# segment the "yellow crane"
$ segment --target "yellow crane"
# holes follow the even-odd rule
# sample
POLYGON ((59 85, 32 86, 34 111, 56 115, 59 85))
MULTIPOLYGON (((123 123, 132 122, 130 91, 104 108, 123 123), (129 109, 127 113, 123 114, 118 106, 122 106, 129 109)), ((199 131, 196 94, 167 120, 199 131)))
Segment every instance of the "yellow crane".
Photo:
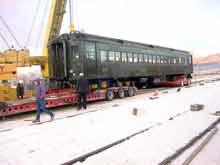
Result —
MULTIPOLYGON (((29 63, 32 64, 41 64, 42 68, 42 72, 44 77, 48 77, 48 49, 47 44, 48 46, 48 41, 54 38, 59 35, 63 18, 64 12, 65 14, 65 9, 67 2, 67 0, 51 0, 51 3, 50 12, 46 29, 44 37, 44 41, 42 53, 43 56, 29 57, 29 63)), ((70 32, 73 32, 74 30, 74 26, 71 22, 70 24, 70 32)), ((72 4, 70 0, 70 5, 72 4)))
MULTIPOLYGON (((16 67, 19 66, 24 66, 24 57, 26 57, 29 53, 27 50, 23 49, 18 50, 18 51, 13 48, 13 47, 14 46, 10 47, 9 43, 2 33, 0 31, 0 36, 6 45, 7 45, 8 49, 1 53, 0 54, 0 80, 10 80, 16 78, 16 67)), ((21 44, 20 44, 9 26, 2 16, 0 16, 0 21, 10 35, 14 40, 18 47, 21 48, 21 44)))
MULTIPOLYGON (((51 0, 50 3, 49 16, 44 36, 44 41, 43 45, 42 54, 41 56, 29 56, 29 51, 25 49, 23 49, 20 51, 9 49, 9 51, 5 51, 3 56, 0 53, 0 80, 7 80, 14 79, 16 76, 16 67, 19 66, 30 66, 33 64, 40 64, 41 66, 43 77, 47 77, 49 76, 48 71, 48 48, 47 46, 49 41, 59 35, 63 18, 65 12, 65 8, 67 3, 67 0, 51 0), (4 62, 10 57, 11 59, 10 64, 4 62), (19 62, 20 59, 23 62, 19 62)), ((5 86, 2 84, 0 84, 0 101, 1 101, 5 100, 2 98, 6 98, 6 100, 11 100, 15 98, 14 95, 14 89, 12 90, 9 86, 5 86), (8 94, 6 97, 5 93, 10 93, 11 89, 13 94, 8 94)), ((69 1, 70 7, 70 32, 74 32, 74 26, 71 20, 72 20, 72 4, 71 0, 69 1)))
MULTIPOLYGON (((48 51, 47 44, 48 46, 48 41, 54 38, 59 35, 63 18, 65 11, 67 0, 51 0, 50 3, 49 16, 44 36, 44 40, 43 47, 41 55, 35 56, 29 56, 29 51, 25 51, 27 52, 25 58, 26 59, 23 59, 23 56, 17 59, 23 60, 25 60, 25 65, 24 64, 23 66, 31 66, 33 64, 40 64, 42 69, 42 72, 44 77, 48 77, 48 51)), ((74 32, 74 26, 72 22, 72 0, 69 0, 70 12, 70 32, 74 32)), ((7 52, 6 50, 5 57, 14 56, 12 57, 16 60, 12 61, 17 64, 16 58, 15 52, 10 50, 13 50, 9 48, 7 52)), ((4 21, 2 17, 0 17, 2 21, 9 31, 11 35, 12 35, 19 47, 21 47, 21 45, 17 40, 11 31, 11 30, 7 24, 6 21, 4 21)), ((32 25, 31 30, 28 36, 28 38, 27 42, 29 41, 30 33, 31 33, 33 28, 33 23, 32 25)), ((1 38, 5 41, 6 41, 2 34, 1 33, 1 38)), ((8 45, 9 46, 8 42, 4 42, 8 45)), ((18 66, 22 66, 23 65, 19 65, 15 65, 18 66)), ((0 56, 1 59, 4 57, 0 56)), ((38 8, 40 6, 37 6, 37 10, 38 8)), ((37 16, 35 14, 34 18, 37 16)), ((1 60, 1 61, 5 61, 3 60, 1 60)), ((16 70, 16 69, 17 68, 13 69, 16 70)), ((19 54, 18 52, 17 55, 19 54)))

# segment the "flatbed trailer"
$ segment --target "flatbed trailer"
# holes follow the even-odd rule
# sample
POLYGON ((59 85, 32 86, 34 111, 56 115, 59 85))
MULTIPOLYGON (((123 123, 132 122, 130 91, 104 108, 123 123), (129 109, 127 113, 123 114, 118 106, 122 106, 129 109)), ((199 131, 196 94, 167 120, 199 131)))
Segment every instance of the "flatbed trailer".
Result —
MULTIPOLYGON (((54 89, 52 88, 47 91, 46 103, 46 107, 49 108, 53 108, 61 106, 69 105, 73 105, 77 103, 77 95, 74 89, 70 88, 58 88, 54 89)), ((123 98, 127 96, 131 97, 137 94, 137 89, 138 88, 129 86, 125 86, 121 87, 112 87, 107 89, 103 89, 97 90, 90 92, 87 96, 87 100, 88 102, 95 101, 107 100, 111 101, 112 100, 116 97, 121 98, 123 98)), ((6 106, 4 107, 0 107, 0 117, 2 118, 13 115, 36 110, 36 106, 35 99, 33 96, 33 98, 29 98, 20 100, 18 100, 11 102, 6 102, 6 106)), ((161 82, 160 85, 165 86, 180 86, 190 84, 190 79, 183 76, 179 76, 181 77, 177 77, 174 81, 161 82)))
MULTIPOLYGON (((45 100, 46 102, 46 107, 48 108, 52 108, 67 105, 73 105, 77 103, 77 95, 74 91, 74 90, 70 88, 65 88, 67 89, 49 89, 47 92, 47 96, 45 100)), ((104 100, 106 99, 110 101, 111 100, 115 97, 117 96, 120 98, 122 98, 126 96, 131 96, 135 95, 137 91, 135 87, 111 87, 113 88, 103 89, 91 92, 87 95, 87 100, 88 102, 95 101, 104 100), (122 92, 123 90, 124 94, 120 92, 122 92), (132 89, 133 93, 131 91, 132 89)), ((35 99, 33 96, 33 98, 29 98, 21 100, 17 100, 12 102, 6 102, 6 106, 0 108, 0 117, 2 118, 13 115, 36 110, 36 106, 35 99)))

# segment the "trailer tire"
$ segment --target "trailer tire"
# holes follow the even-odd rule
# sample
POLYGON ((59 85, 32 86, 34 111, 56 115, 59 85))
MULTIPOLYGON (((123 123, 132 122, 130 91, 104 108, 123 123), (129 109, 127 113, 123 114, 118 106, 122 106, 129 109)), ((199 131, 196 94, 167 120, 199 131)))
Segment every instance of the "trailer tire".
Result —
POLYGON ((106 97, 107 102, 108 101, 112 101, 114 98, 114 94, 113 90, 107 90, 106 97))
POLYGON ((130 97, 134 96, 134 88, 133 87, 129 87, 128 90, 128 96, 130 97))
POLYGON ((125 97, 125 93, 124 89, 120 88, 118 91, 118 94, 119 98, 124 98, 125 97))

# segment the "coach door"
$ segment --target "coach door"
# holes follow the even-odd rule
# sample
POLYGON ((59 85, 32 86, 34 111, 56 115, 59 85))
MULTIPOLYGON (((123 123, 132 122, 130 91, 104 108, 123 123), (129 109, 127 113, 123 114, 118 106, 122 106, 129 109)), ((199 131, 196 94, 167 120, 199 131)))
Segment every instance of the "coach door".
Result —
POLYGON ((97 64, 96 51, 96 47, 94 42, 85 42, 85 68, 84 66, 85 73, 88 77, 89 78, 95 78, 97 74, 97 64))
POLYGON ((51 78, 59 79, 65 77, 66 75, 66 46, 64 42, 57 42, 59 43, 55 43, 48 46, 48 56, 49 70, 49 74, 51 78))

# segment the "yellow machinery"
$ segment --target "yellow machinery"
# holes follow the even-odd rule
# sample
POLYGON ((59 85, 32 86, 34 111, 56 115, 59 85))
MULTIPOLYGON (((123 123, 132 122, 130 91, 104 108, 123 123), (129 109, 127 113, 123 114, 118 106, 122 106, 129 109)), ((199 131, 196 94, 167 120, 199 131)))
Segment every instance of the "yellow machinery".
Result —
MULTIPOLYGON (((29 66, 33 65, 31 64, 36 64, 41 65, 42 73, 45 78, 47 78, 49 74, 48 71, 48 41, 53 39, 54 38, 59 35, 63 18, 65 11, 67 0, 51 0, 51 3, 50 12, 46 29, 44 36, 44 42, 43 46, 42 55, 40 56, 31 56, 29 55, 29 51, 24 49, 18 51, 14 49, 9 49, 2 53, 0 53, 0 80, 8 80, 15 79, 16 77, 16 67, 29 66)), ((8 84, 0 84, 0 101, 9 100, 14 100, 15 94, 15 89, 10 88, 8 84)), ((70 11, 70 32, 74 32, 74 26, 71 20, 72 15, 72 11, 70 11)), ((70 10, 72 10, 72 5, 71 0, 70 1, 70 10)))
POLYGON ((43 49, 42 53, 43 57, 31 57, 30 62, 31 64, 36 63, 40 62, 40 63, 42 67, 42 72, 44 77, 48 77, 49 73, 48 72, 48 49, 47 44, 48 46, 48 41, 54 38, 59 35, 63 18, 63 16, 65 12, 65 8, 67 1, 68 0, 52 0, 51 3, 50 13, 46 30, 44 37, 44 42, 43 49))
MULTIPOLYGON (((51 0, 51 3, 50 12, 46 29, 44 36, 44 42, 43 46, 42 55, 38 56, 27 57, 22 58, 18 53, 23 55, 22 51, 17 51, 13 49, 8 50, 3 53, 3 57, 4 55, 6 59, 6 62, 8 58, 11 63, 16 63, 16 66, 29 66, 33 64, 40 64, 42 67, 43 76, 48 78, 48 51, 47 44, 48 46, 48 41, 53 39, 54 38, 59 35, 63 18, 65 11, 67 0, 51 0)), ((71 21, 70 26, 70 32, 74 32, 74 26, 71 21)), ((0 62, 4 63, 4 59, 1 57, 2 55, 0 57, 0 62)), ((72 10, 71 3, 72 5, 71 0, 70 1, 70 9, 72 10)), ((72 18, 72 13, 70 10, 71 14, 70 14, 72 18)), ((28 52, 27 56, 29 56, 29 52, 28 52)))
POLYGON ((27 65, 25 59, 26 58, 29 56, 29 51, 25 49, 17 50, 13 49, 9 49, 0 54, 0 80, 8 80, 15 79, 16 77, 16 69, 17 67, 21 67, 27 65))
MULTIPOLYGON (((10 86, 11 85, 7 83, 7 79, 8 80, 16 79, 16 68, 18 67, 27 65, 25 62, 25 58, 29 56, 29 51, 25 49, 17 50, 13 49, 9 49, 0 54, 0 80, 4 82, 2 83, 0 83, 0 101, 4 101, 15 100, 16 98, 16 89, 10 86)), ((31 92, 25 91, 25 95, 28 96, 26 95, 30 96, 30 94, 26 94, 31 92)))

